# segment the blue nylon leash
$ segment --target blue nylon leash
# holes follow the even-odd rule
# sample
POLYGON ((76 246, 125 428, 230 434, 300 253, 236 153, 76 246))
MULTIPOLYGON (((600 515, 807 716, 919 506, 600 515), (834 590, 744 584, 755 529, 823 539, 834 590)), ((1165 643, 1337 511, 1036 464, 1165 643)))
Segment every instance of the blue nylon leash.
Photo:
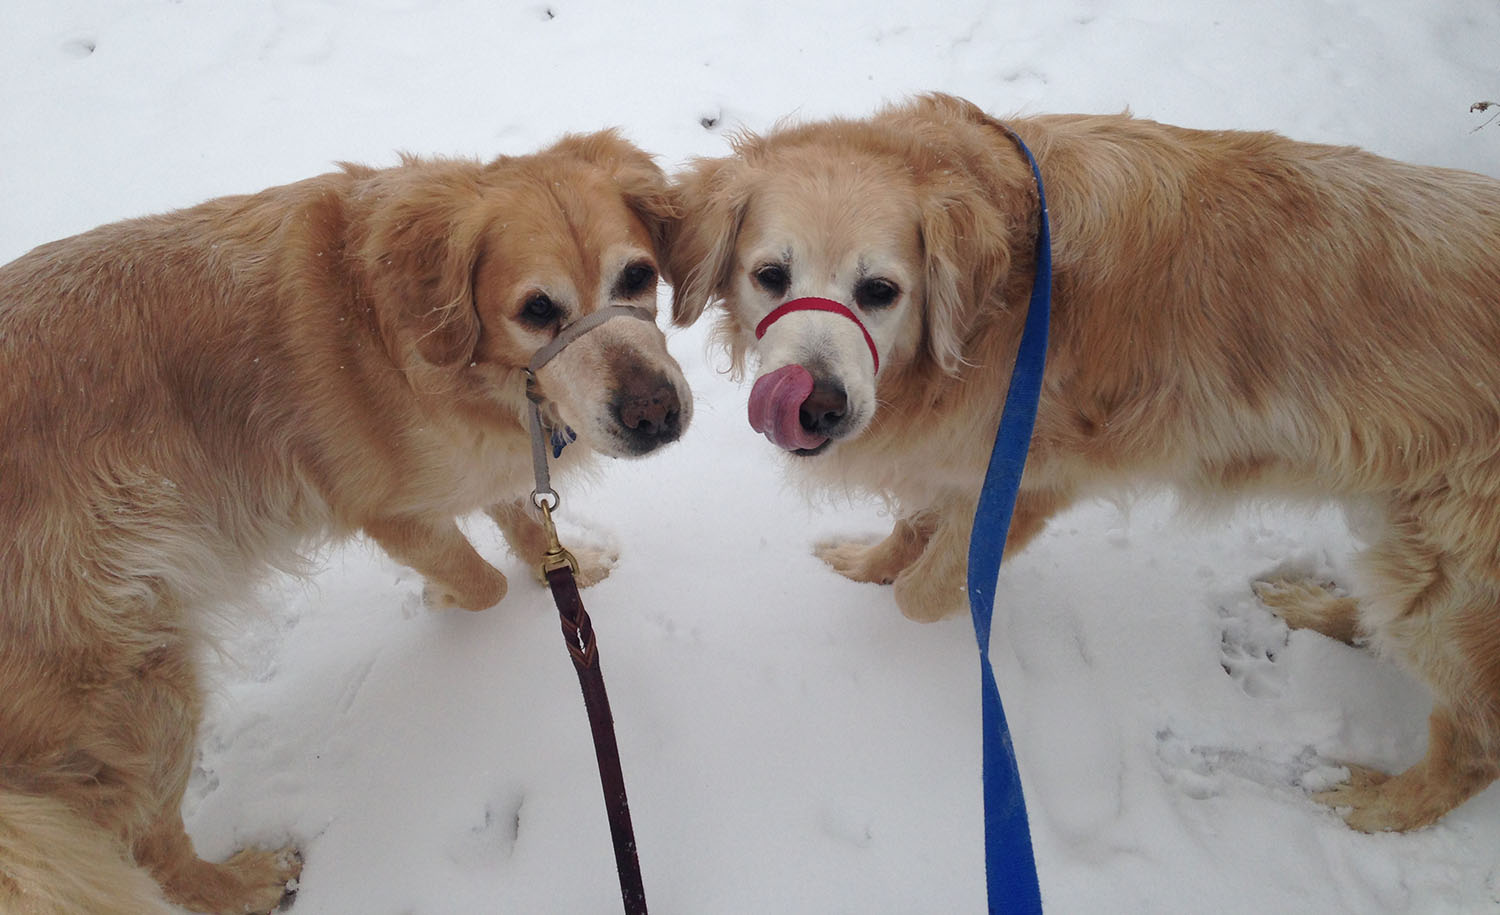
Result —
POLYGON ((1036 273, 1023 332, 1006 397, 1004 409, 978 503, 969 546, 967 582, 971 610, 981 662, 983 780, 986 874, 989 912, 994 913, 1042 913, 1042 905, 1025 803, 1013 746, 988 651, 997 577, 1036 418, 1047 346, 1052 274, 1049 219, 1041 174, 1035 157, 1018 136, 1006 129, 1031 164, 1039 198, 1040 216, 1036 256, 1036 273))

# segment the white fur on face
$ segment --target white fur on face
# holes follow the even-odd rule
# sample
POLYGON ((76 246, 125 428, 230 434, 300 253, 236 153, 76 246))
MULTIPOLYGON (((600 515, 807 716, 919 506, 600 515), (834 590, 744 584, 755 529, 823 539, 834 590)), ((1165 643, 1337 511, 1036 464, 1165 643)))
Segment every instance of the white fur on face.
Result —
MULTIPOLYGON (((756 195, 741 231, 733 298, 741 325, 751 331, 780 304, 802 297, 822 297, 842 304, 859 317, 876 345, 882 373, 914 352, 920 340, 920 300, 925 292, 915 199, 898 184, 882 184, 872 173, 856 172, 851 181, 774 175, 756 195), (900 292, 890 304, 870 308, 860 304, 862 284, 879 279, 893 284, 900 292), (757 275, 766 265, 780 265, 788 280, 785 290, 769 287, 757 275)), ((847 415, 833 437, 847 439, 859 435, 877 410, 877 375, 870 349, 858 325, 841 314, 799 310, 777 319, 755 346, 759 377, 795 363, 807 369, 820 383, 843 391, 848 400, 847 415)))

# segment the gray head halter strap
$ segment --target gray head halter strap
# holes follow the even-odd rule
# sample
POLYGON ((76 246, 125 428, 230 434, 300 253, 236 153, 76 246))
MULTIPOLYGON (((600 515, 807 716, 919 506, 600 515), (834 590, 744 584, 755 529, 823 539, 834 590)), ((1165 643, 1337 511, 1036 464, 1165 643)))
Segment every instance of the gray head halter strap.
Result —
MULTIPOLYGON (((613 318, 627 316, 655 323, 655 315, 639 306, 615 305, 600 309, 577 320, 562 328, 554 338, 536 352, 527 367, 527 396, 530 401, 530 423, 532 450, 536 487, 532 495, 533 502, 540 506, 539 500, 550 496, 550 507, 554 509, 560 500, 556 491, 551 488, 546 453, 547 436, 540 412, 541 397, 536 387, 536 373, 556 356, 568 345, 586 333, 613 318)), ((572 439, 564 439, 556 450, 560 455, 561 447, 572 439)))

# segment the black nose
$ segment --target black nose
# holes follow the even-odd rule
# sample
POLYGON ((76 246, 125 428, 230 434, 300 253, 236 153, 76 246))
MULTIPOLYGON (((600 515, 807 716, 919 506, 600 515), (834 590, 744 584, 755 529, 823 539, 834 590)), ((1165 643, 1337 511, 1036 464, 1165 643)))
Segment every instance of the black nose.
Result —
POLYGON ((614 411, 619 424, 626 430, 635 446, 643 452, 676 439, 681 434, 681 405, 675 388, 663 374, 634 374, 626 378, 615 394, 614 411))
POLYGON ((830 436, 833 430, 843 421, 848 409, 848 401, 844 389, 819 379, 815 381, 813 391, 801 405, 799 418, 802 427, 815 435, 830 436))

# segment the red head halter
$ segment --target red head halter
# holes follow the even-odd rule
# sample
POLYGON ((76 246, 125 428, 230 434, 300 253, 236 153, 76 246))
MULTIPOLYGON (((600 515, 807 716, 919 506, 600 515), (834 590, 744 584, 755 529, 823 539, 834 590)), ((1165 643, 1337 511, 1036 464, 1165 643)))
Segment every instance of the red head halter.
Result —
POLYGON ((777 307, 758 324, 755 331, 757 339, 761 339, 772 324, 787 314, 797 311, 824 311, 844 316, 856 324, 862 332, 874 362, 874 369, 878 374, 879 364, 879 355, 873 338, 865 326, 853 311, 841 303, 821 297, 804 297, 789 301, 777 307))

